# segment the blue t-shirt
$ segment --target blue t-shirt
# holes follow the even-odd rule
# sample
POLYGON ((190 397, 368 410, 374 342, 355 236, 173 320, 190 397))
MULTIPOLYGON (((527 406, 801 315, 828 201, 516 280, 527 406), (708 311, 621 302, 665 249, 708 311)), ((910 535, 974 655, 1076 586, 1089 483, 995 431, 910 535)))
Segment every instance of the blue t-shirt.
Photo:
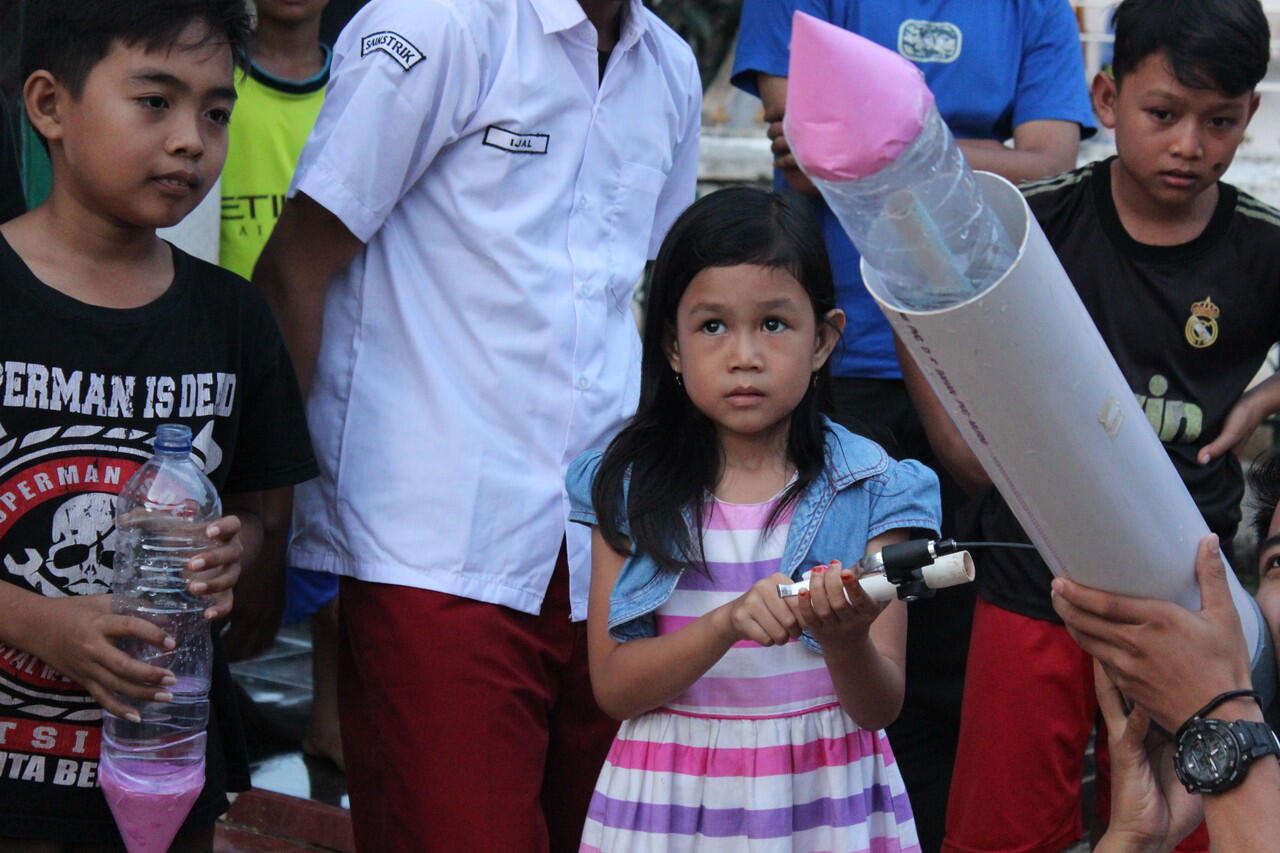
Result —
MULTIPOLYGON (((1015 128, 1029 121, 1051 119, 1077 122, 1086 137, 1096 130, 1086 85, 1077 23, 1068 0, 1007 0, 998 3, 969 0, 745 0, 732 80, 740 88, 757 96, 756 71, 779 77, 788 75, 791 17, 797 9, 861 35, 902 54, 921 68, 941 115, 957 138, 1006 140, 1015 128)), ((813 199, 830 253, 839 306, 848 317, 844 339, 832 358, 833 375, 841 377, 901 378, 889 325, 861 282, 858 254, 839 223, 819 196, 813 199)), ((778 174, 774 186, 781 190, 787 186, 778 174)))

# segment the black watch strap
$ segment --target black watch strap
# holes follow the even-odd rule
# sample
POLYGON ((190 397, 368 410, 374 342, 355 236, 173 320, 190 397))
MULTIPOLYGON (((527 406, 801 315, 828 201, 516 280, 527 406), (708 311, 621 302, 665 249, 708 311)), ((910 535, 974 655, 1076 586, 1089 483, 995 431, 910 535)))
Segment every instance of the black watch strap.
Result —
POLYGON ((1175 735, 1175 741, 1189 725, 1194 721, 1205 717, 1223 703, 1235 698, 1247 696, 1252 697, 1261 709, 1263 705, 1262 698, 1258 691, 1251 689, 1235 689, 1218 694, 1203 707, 1196 712, 1185 722, 1179 728, 1175 735))
POLYGON ((1275 755, 1280 761, 1280 739, 1268 724, 1264 722, 1239 720, 1229 725, 1236 734, 1241 745, 1242 751, 1249 762, 1268 754, 1275 755))

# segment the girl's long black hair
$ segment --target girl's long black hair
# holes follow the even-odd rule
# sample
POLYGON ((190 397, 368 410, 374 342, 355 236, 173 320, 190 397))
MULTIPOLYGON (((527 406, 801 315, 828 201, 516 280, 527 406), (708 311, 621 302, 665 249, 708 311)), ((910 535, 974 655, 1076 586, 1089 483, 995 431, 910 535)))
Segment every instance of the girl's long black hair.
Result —
MULTIPOLYGON (((593 484, 592 497, 602 538, 618 553, 641 552, 653 557, 663 571, 674 571, 689 567, 704 571, 700 534, 694 537, 681 512, 690 511, 693 531, 702 530, 706 498, 717 482, 723 462, 713 422, 692 404, 667 360, 665 345, 674 338, 678 303, 690 282, 702 269, 750 264, 782 269, 794 277, 808 294, 819 329, 836 303, 832 275, 822 237, 807 203, 753 188, 739 187, 713 192, 691 205, 674 223, 660 249, 653 271, 644 327, 640 398, 637 414, 606 449, 593 484), (621 512, 630 525, 630 544, 620 528, 621 512), (628 481, 626 506, 621 501, 624 480, 628 481)), ((820 475, 825 459, 825 428, 822 413, 830 409, 828 367, 824 364, 790 418, 786 455, 798 473, 772 515, 770 523, 820 475)))

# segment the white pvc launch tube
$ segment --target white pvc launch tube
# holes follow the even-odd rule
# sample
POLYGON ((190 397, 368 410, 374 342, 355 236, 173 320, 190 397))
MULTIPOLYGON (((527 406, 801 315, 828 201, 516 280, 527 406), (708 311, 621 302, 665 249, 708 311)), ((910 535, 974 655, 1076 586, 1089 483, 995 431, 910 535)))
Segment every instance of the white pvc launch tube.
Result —
MULTIPOLYGON (((1129 595, 1165 598, 1191 609, 1200 608, 1193 558, 1208 528, 1020 192, 1001 177, 979 173, 983 195, 1020 248, 1014 265, 996 284, 978 296, 953 307, 930 311, 900 311, 874 269, 864 262, 862 269, 866 285, 1052 571, 1091 586, 1129 595)), ((1254 663, 1269 637, 1255 603, 1229 570, 1227 577, 1254 663)))

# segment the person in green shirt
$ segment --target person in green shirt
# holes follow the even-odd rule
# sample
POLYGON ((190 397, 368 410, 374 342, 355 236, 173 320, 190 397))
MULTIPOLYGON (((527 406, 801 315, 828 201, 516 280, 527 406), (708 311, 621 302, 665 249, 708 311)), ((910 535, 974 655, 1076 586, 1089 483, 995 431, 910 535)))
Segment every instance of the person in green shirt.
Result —
POLYGON ((256 31, 251 65, 237 81, 237 106, 230 129, 229 149, 222 177, 220 264, 247 279, 277 220, 300 153, 320 110, 328 77, 331 57, 329 47, 319 42, 320 16, 328 0, 258 0, 256 31))

